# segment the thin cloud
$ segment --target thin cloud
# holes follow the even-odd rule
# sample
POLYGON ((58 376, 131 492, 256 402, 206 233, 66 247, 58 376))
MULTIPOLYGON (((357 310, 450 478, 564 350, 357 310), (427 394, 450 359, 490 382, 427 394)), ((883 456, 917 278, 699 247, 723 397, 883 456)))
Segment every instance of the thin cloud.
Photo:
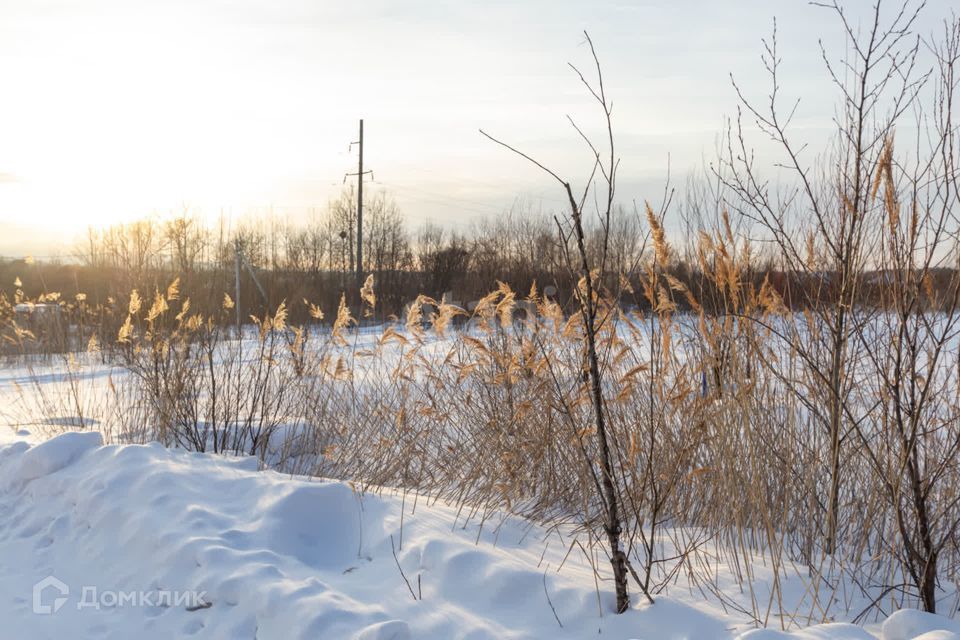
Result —
POLYGON ((0 172, 0 184, 16 183, 20 182, 19 178, 15 175, 10 173, 0 172))

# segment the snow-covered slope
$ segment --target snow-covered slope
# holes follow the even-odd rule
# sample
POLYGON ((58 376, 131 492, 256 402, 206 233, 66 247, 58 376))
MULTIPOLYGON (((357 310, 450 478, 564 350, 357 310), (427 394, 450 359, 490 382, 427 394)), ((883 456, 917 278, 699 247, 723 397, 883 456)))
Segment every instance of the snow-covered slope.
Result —
MULTIPOLYGON (((571 638, 602 637, 618 639, 738 638, 745 621, 727 617, 691 595, 689 602, 661 597, 654 606, 639 604, 623 616, 612 615, 609 589, 601 585, 599 603, 592 570, 582 554, 567 554, 570 540, 515 520, 468 524, 452 507, 392 494, 360 496, 345 483, 296 479, 257 470, 254 459, 218 457, 168 450, 158 446, 102 446, 99 434, 75 432, 34 446, 18 441, 0 446, 0 597, 3 604, 0 638, 138 638, 361 639, 365 640, 571 638)), ((881 635, 886 640, 946 640, 960 629, 950 620, 906 611, 888 620, 881 635)), ((746 632, 744 639, 866 639, 875 637, 853 625, 827 625, 788 635, 766 630, 746 632)))

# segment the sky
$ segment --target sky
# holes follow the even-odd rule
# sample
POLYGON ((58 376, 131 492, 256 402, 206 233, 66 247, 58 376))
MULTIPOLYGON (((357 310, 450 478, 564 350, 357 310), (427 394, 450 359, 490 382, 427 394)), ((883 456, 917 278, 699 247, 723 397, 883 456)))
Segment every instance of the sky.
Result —
MULTIPOLYGON (((356 171, 357 120, 365 119, 365 168, 374 172, 366 193, 386 190, 400 205, 413 229, 427 220, 461 229, 519 203, 548 210, 562 207, 563 195, 547 176, 480 135, 480 127, 543 161, 577 185, 588 175, 593 160, 566 118, 569 114, 590 137, 602 135, 602 116, 567 63, 589 70, 592 64, 582 31, 589 31, 601 60, 621 159, 617 200, 625 202, 660 199, 668 172, 677 186, 716 157, 719 136, 737 104, 730 73, 749 96, 762 101, 770 90, 760 59, 761 41, 777 25, 785 96, 801 100, 793 130, 811 140, 826 139, 836 104, 820 53, 820 38, 831 53, 843 53, 843 28, 828 11, 799 0, 718 2, 703 0, 504 0, 468 1, 189 0, 0 0, 0 256, 61 253, 89 227, 189 211, 212 218, 222 214, 233 220, 268 211, 295 221, 324 206, 342 190, 345 173, 356 171)), ((928 36, 950 11, 947 0, 930 0, 916 31, 928 36)), ((852 0, 845 5, 855 25, 867 19, 868 3, 852 0)))

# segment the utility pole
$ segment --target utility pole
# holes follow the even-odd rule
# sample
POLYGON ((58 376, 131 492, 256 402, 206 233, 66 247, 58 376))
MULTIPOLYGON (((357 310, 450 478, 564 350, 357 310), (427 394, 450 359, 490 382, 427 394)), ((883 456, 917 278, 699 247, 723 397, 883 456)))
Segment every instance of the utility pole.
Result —
POLYGON ((236 318, 237 336, 239 340, 242 336, 241 309, 240 291, 241 261, 241 242, 239 238, 235 238, 235 297, 234 304, 236 312, 236 318))
POLYGON ((358 283, 362 278, 363 265, 362 236, 363 225, 362 223, 363 201, 363 146, 364 142, 363 135, 363 119, 359 120, 359 154, 358 173, 357 216, 357 273, 358 283))
POLYGON ((356 175, 358 179, 357 202, 357 254, 356 273, 358 282, 362 280, 363 266, 362 232, 363 228, 362 218, 363 210, 363 176, 367 173, 373 175, 372 171, 364 171, 363 166, 363 147, 364 143, 363 128, 363 119, 359 119, 359 140, 350 144, 359 144, 359 153, 358 172, 346 174, 344 181, 349 176, 356 175))

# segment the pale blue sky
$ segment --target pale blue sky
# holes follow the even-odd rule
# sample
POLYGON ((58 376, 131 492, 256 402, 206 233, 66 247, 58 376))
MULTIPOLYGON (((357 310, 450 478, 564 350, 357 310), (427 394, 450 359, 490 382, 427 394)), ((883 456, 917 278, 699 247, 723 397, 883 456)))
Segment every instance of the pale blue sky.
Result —
MULTIPOLYGON (((223 208, 235 216, 271 207, 294 218, 323 205, 339 190, 345 172, 355 170, 355 155, 347 152, 360 116, 366 120, 366 161, 378 184, 394 194, 414 227, 427 218, 457 226, 503 210, 519 197, 548 209, 562 202, 551 182, 478 134, 479 126, 531 153, 578 181, 591 162, 564 117, 569 113, 588 131, 597 131, 596 111, 566 63, 590 66, 581 31, 589 30, 602 60, 619 140, 621 201, 659 198, 669 155, 675 183, 714 155, 718 133, 736 105, 728 74, 733 71, 747 93, 762 100, 769 88, 759 60, 761 44, 777 16, 785 95, 802 98, 795 128, 815 142, 823 137, 835 104, 816 40, 821 37, 833 52, 843 50, 842 30, 829 12, 798 0, 728 2, 649 0, 431 2, 279 0, 0 0, 0 254, 37 251, 36 237, 70 238, 87 226, 180 209, 183 203, 213 216, 223 208)), ((929 2, 917 31, 927 36, 949 12, 948 1, 929 2)), ((846 3, 854 21, 866 18, 867 2, 846 3)))

